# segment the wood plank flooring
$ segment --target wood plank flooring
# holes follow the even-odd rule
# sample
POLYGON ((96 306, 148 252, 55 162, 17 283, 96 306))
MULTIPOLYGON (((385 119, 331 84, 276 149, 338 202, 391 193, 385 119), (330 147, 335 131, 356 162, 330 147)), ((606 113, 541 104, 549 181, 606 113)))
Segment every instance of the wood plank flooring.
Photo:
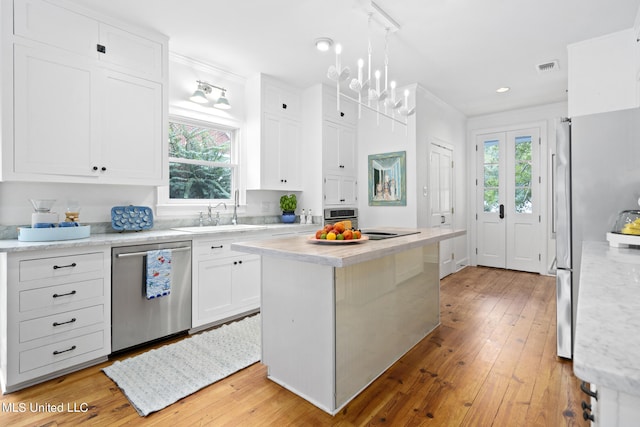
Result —
POLYGON ((266 366, 257 363, 170 406, 145 418, 139 416, 115 384, 99 370, 113 361, 0 397, 0 425, 23 426, 73 426, 81 424, 104 426, 146 425, 157 426, 409 426, 588 426, 582 418, 580 382, 573 374, 571 361, 556 358, 555 303, 555 278, 535 274, 479 267, 468 267, 441 281, 441 325, 388 370, 334 418, 266 378, 266 366), (29 406, 38 404, 63 405, 65 412, 30 411, 29 406), (68 406, 84 409, 83 404, 87 405, 87 412, 66 412, 68 406), (22 413, 9 411, 10 402, 18 411, 21 404, 28 409, 22 413))

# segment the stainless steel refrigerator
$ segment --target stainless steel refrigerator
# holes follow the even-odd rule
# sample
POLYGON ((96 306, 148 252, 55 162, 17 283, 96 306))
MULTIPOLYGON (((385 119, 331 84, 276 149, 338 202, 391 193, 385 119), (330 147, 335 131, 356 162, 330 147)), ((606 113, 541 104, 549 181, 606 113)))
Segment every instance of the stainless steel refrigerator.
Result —
POLYGON ((576 307, 579 293, 581 248, 584 241, 606 241, 606 235, 613 227, 618 213, 623 210, 638 209, 638 200, 640 196, 640 108, 572 118, 570 122, 565 121, 558 123, 556 130, 556 143, 554 183, 554 229, 556 237, 557 333, 557 353, 559 357, 572 358, 572 354, 576 307))

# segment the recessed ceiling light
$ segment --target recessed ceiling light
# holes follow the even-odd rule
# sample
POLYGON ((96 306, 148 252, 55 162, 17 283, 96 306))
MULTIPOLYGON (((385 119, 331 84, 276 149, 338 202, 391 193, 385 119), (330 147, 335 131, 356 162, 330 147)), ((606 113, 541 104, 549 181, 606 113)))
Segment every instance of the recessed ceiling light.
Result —
POLYGON ((497 91, 495 92, 500 93, 504 93, 509 91, 511 89, 508 87, 501 87, 495 90, 497 91))
POLYGON ((329 50, 333 44, 333 40, 329 38, 323 37, 324 38, 319 38, 315 40, 315 44, 317 49, 320 51, 324 52, 329 50))

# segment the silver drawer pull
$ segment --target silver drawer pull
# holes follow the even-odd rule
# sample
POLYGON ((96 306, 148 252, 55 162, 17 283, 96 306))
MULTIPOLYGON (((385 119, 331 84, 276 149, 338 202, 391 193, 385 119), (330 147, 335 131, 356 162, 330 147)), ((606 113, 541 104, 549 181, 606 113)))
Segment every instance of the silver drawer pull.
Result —
POLYGON ((72 268, 77 266, 77 265, 74 261, 74 263, 67 265, 60 266, 56 265, 53 266, 54 271, 55 269, 68 268, 72 268))
POLYGON ((53 325, 54 327, 59 326, 66 324, 68 324, 76 322, 76 318, 72 318, 71 320, 64 322, 53 322, 53 325))
POLYGON ((76 349, 76 347, 74 344, 73 346, 65 350, 58 351, 58 350, 53 351, 53 355, 58 355, 67 352, 72 351, 76 349))
POLYGON ((53 294, 52 298, 57 298, 67 296, 75 295, 77 293, 76 290, 72 290, 71 292, 63 294, 53 294))

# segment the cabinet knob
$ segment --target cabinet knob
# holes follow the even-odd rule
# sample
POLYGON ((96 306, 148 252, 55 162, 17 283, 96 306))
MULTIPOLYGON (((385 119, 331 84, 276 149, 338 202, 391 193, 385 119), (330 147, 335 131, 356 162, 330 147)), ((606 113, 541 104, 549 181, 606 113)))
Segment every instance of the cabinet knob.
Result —
POLYGON ((581 408, 582 406, 583 411, 589 410, 590 411, 592 410, 592 406, 583 400, 581 403, 581 408))
POLYGON ((344 112, 340 112, 340 116, 343 117, 345 116, 345 113, 344 112))
POLYGON ((93 166, 92 169, 93 171, 97 171, 98 169, 98 167, 97 166, 93 166))
POLYGON ((287 104, 283 103, 282 106, 283 109, 287 109, 287 104))
POLYGON ((103 172, 107 170, 106 167, 102 166, 104 167, 101 167, 101 171, 103 171, 103 172))
POLYGON ((98 44, 97 45, 97 50, 100 54, 101 53, 105 54, 106 52, 106 47, 104 45, 98 44))
POLYGON ((583 416, 584 420, 594 422, 595 420, 595 419, 594 415, 590 414, 589 414, 585 411, 583 411, 583 416))
POLYGON ((238 261, 239 264, 243 264, 242 263, 241 259, 240 261, 238 261))
POLYGON ((236 265, 239 263, 236 261, 234 261, 233 264, 236 265))

